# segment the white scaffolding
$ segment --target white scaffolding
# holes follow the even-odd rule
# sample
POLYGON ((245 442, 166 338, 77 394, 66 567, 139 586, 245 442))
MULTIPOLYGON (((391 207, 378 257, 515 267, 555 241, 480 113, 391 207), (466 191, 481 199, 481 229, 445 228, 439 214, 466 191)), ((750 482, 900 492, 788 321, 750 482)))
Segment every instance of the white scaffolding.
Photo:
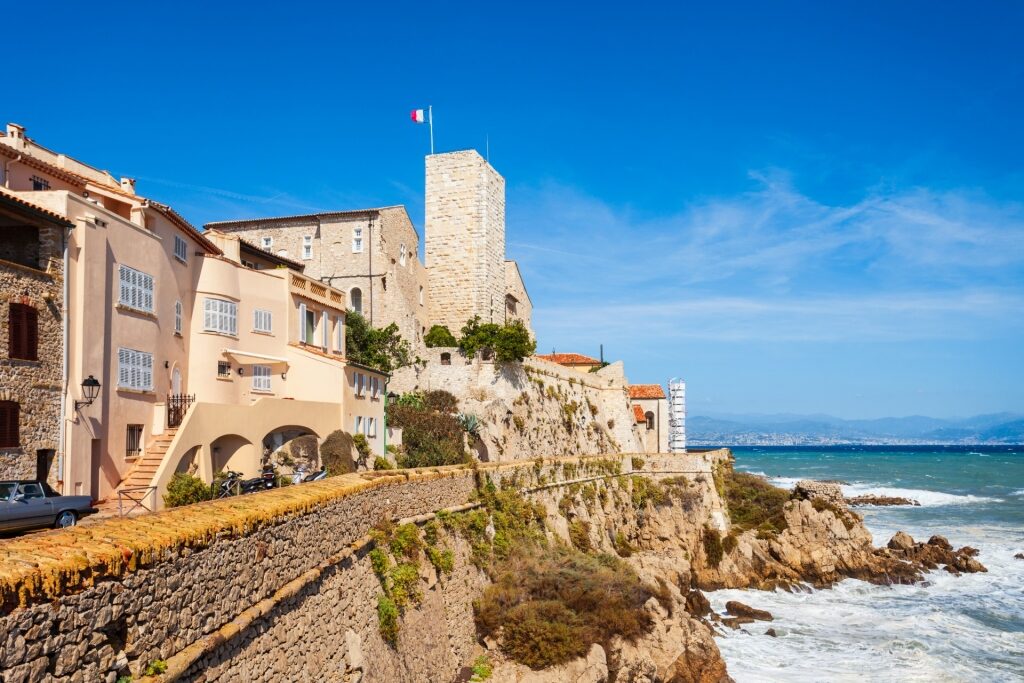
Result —
POLYGON ((669 381, 669 451, 673 453, 685 453, 687 448, 686 433, 686 406, 685 391, 686 385, 684 380, 672 377, 669 381))

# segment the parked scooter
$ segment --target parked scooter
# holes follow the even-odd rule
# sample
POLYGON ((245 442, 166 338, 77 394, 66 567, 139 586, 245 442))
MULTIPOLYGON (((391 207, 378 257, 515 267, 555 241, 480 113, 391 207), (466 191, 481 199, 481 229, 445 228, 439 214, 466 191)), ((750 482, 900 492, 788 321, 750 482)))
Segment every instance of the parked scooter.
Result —
POLYGON ((235 471, 228 471, 225 478, 220 482, 217 495, 217 498, 224 498, 241 494, 242 492, 242 474, 235 471))
POLYGON ((321 469, 306 476, 302 481, 305 482, 319 481, 327 477, 327 472, 326 467, 321 467, 321 469))

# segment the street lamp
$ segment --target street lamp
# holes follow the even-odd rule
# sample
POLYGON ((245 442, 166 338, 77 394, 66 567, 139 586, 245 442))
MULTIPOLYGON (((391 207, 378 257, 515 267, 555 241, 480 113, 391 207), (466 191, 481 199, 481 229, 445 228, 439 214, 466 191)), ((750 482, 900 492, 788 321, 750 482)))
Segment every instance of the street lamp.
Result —
POLYGON ((90 374, 81 384, 84 401, 75 401, 75 409, 77 410, 83 407, 90 406, 98 396, 101 386, 100 382, 90 374))

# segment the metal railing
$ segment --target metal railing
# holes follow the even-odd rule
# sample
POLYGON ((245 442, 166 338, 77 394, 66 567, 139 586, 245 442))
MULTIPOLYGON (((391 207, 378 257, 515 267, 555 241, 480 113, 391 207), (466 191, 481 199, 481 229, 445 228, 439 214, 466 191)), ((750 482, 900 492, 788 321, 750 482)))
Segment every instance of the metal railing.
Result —
POLYGON ((127 488, 118 490, 118 511, 120 516, 124 516, 129 514, 139 508, 152 513, 155 500, 150 502, 147 506, 146 501, 151 495, 155 496, 157 486, 146 486, 127 488), (129 502, 131 506, 126 511, 125 507, 129 502))
POLYGON ((173 428, 180 426, 189 408, 195 401, 195 395, 181 394, 170 394, 167 398, 167 412, 168 426, 173 428))

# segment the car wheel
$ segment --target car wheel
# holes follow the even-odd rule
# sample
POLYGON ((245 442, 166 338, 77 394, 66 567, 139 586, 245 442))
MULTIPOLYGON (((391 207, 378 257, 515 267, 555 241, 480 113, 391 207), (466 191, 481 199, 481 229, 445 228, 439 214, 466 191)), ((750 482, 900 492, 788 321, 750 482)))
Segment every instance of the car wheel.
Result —
POLYGON ((77 516, 75 512, 71 511, 62 511, 57 517, 55 523, 55 528, 66 528, 75 526, 77 522, 77 516))

